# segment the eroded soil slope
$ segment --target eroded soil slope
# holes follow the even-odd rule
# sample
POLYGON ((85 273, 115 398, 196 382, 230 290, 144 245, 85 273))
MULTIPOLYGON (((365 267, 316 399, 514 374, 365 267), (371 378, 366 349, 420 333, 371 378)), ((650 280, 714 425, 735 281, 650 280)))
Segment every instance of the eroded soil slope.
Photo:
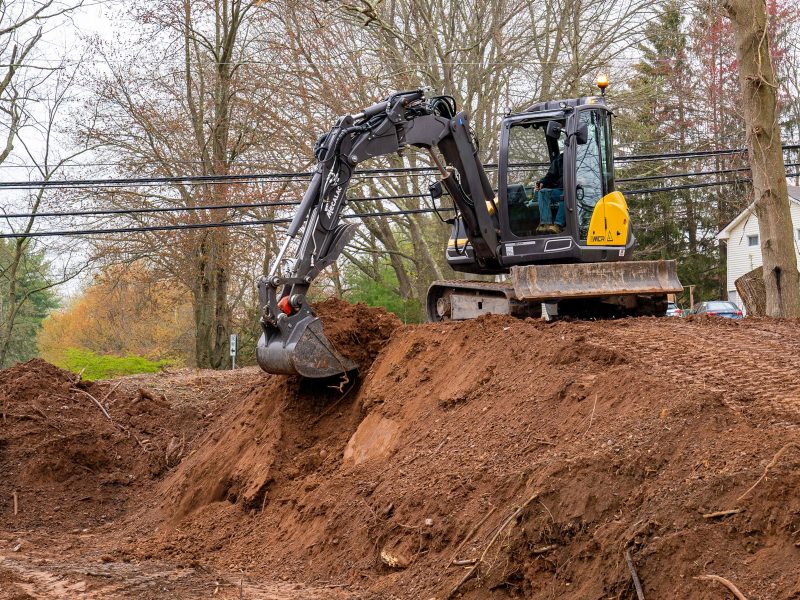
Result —
MULTIPOLYGON (((796 322, 662 319, 547 323, 491 317, 472 322, 400 327, 387 314, 331 304, 342 325, 354 316, 357 334, 326 319, 326 331, 344 353, 362 352, 360 381, 307 383, 248 370, 231 376, 208 375, 194 413, 178 414, 193 403, 169 398, 175 383, 158 392, 158 378, 146 384, 166 411, 148 425, 160 446, 185 438, 182 452, 171 461, 155 460, 123 432, 109 430, 107 444, 127 450, 125 468, 139 474, 137 487, 94 479, 47 482, 80 506, 79 494, 103 492, 119 510, 93 529, 72 535, 41 516, 13 517, 7 497, 11 488, 1 483, 0 582, 15 581, 21 598, 35 588, 36 577, 22 567, 27 549, 12 554, 8 548, 24 535, 31 539, 27 565, 47 559, 61 586, 78 585, 96 597, 147 597, 120 584, 125 577, 157 581, 175 597, 207 597, 214 593, 257 598, 445 598, 468 576, 453 595, 469 598, 636 598, 624 552, 629 552, 648 598, 724 598, 724 587, 695 577, 711 573, 732 580, 750 600, 800 598, 800 330, 796 322), (41 548, 41 540, 56 533, 60 563, 41 548), (84 562, 95 576, 74 573, 84 562)), ((34 468, 34 457, 13 451, 19 431, 43 421, 16 417, 1 424, 0 462, 13 456, 20 474, 34 468)), ((132 396, 108 412, 139 437, 144 431, 117 414, 145 382, 126 383, 113 393, 132 396)), ((106 419, 87 397, 98 430, 106 419)), ((101 383, 86 391, 100 397, 113 383, 101 383)), ((14 406, 20 415, 34 411, 30 402, 14 406)))
POLYGON ((467 323, 402 327, 373 365, 360 388, 341 398, 338 391, 271 378, 234 406, 203 448, 189 458, 160 486, 160 518, 172 523, 146 544, 148 554, 234 562, 253 572, 277 572, 290 579, 339 582, 389 598, 444 598, 466 573, 464 567, 447 567, 453 557, 463 562, 484 557, 476 576, 459 590, 469 597, 581 598, 632 597, 633 590, 623 551, 630 551, 649 598, 720 598, 721 589, 693 577, 714 573, 735 581, 753 598, 793 598, 800 594, 800 499, 797 494, 800 476, 800 381, 800 338, 795 323, 698 321, 642 319, 613 322, 544 324, 493 317, 467 323), (512 512, 535 496, 519 516, 494 535, 512 512))

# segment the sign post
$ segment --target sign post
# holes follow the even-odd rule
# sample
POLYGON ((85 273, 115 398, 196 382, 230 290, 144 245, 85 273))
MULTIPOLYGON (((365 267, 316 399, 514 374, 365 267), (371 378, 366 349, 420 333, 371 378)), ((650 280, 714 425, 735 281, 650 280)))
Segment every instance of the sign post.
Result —
POLYGON ((232 369, 236 369, 236 364, 237 344, 238 338, 237 334, 230 334, 230 355, 232 359, 232 369))

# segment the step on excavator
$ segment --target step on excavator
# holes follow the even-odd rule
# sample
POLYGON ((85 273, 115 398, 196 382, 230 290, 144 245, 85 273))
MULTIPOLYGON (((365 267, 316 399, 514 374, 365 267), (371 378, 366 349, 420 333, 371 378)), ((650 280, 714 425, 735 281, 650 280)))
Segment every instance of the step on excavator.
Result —
POLYGON ((426 302, 429 321, 472 319, 488 313, 519 316, 595 318, 666 314, 667 294, 682 292, 674 261, 633 261, 635 239, 626 202, 614 183, 612 114, 605 102, 605 81, 599 81, 600 95, 534 104, 522 112, 506 115, 501 122, 496 192, 484 169, 466 112, 457 112, 454 99, 421 89, 398 92, 356 114, 342 116, 315 144, 316 168, 268 274, 258 279, 262 334, 257 346, 257 362, 266 372, 324 379, 356 370, 356 365, 333 348, 307 298, 308 287, 321 272, 333 263, 354 234, 357 224, 340 222, 348 185, 359 163, 411 147, 428 152, 442 179, 431 186, 432 199, 448 194, 455 210, 445 259, 456 272, 497 276, 494 281, 435 281, 430 286, 426 302))

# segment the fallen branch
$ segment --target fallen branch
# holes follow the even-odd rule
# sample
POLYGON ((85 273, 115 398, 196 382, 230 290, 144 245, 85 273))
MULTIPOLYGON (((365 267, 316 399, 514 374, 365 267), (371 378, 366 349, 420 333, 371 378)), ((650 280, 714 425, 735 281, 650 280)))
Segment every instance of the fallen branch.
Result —
POLYGON ((770 468, 774 467, 777 462, 782 455, 788 448, 793 447, 800 450, 800 446, 795 442, 789 442, 780 449, 766 466, 762 475, 755 483, 736 499, 736 503, 740 502, 744 498, 758 486, 761 481, 765 478, 770 468))
POLYGON ((628 565, 636 592, 638 600, 644 600, 644 595, 641 583, 639 578, 630 553, 629 549, 626 549, 625 554, 626 561, 628 565))
POLYGON ((550 441, 533 437, 535 438, 530 438, 534 441, 540 444, 553 446, 557 446, 557 443, 555 442, 550 441))
POLYGON ((539 554, 543 554, 551 551, 557 548, 558 546, 554 544, 552 545, 548 545, 537 548, 532 549, 532 554, 536 555, 539 554))
POLYGON ((465 544, 471 540, 480 528, 486 521, 496 510, 497 507, 493 506, 487 513, 470 531, 458 546, 454 552, 452 557, 447 566, 454 565, 458 554, 465 544))
POLYGON ((105 395, 100 402, 103 403, 110 397, 123 382, 123 380, 119 380, 116 385, 111 388, 105 395))
POLYGON ((747 600, 743 593, 730 581, 720 576, 707 574, 696 577, 694 579, 701 580, 705 580, 714 581, 721 584, 727 588, 738 600, 747 600))
POLYGON ((85 395, 91 399, 98 407, 102 412, 107 419, 113 423, 113 421, 110 415, 107 411, 97 399, 92 395, 84 390, 77 388, 73 387, 72 390, 79 392, 85 395))
POLYGON ((448 600, 453 597, 464 584, 477 574, 479 568, 490 549, 498 538, 501 532, 513 521, 534 501, 538 498, 539 493, 537 492, 505 519, 495 533, 487 545, 477 562, 471 567, 467 573, 443 600, 448 600))
POLYGON ((728 516, 741 513, 743 509, 736 508, 738 509, 725 510, 707 513, 705 513, 701 516, 706 519, 711 519, 715 518, 728 516))

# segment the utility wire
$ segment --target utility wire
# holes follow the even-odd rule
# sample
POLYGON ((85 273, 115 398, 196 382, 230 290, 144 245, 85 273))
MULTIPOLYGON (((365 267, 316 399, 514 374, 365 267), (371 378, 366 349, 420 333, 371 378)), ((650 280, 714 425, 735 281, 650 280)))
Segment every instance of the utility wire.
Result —
MULTIPOLYGON (((50 231, 23 233, 0 234, 0 239, 43 237, 55 237, 96 235, 118 233, 130 233, 230 227, 276 224, 283 224, 291 222, 292 218, 221 222, 170 225, 148 226, 133 228, 117 228, 74 230, 50 231)), ((631 190, 625 192, 627 196, 642 194, 658 193, 677 190, 717 186, 732 185, 748 182, 748 179, 708 182, 665 187, 631 190)), ((386 211, 366 213, 358 213, 342 215, 341 219, 372 218, 439 212, 450 212, 456 209, 448 207, 413 209, 399 211, 386 211)), ((800 171, 786 174, 787 178, 800 176, 800 171)))
MULTIPOLYGON (((118 209, 92 209, 69 211, 53 211, 30 213, 10 213, 6 214, 0 213, 0 219, 21 218, 95 216, 181 212, 190 212, 208 210, 251 208, 278 207, 296 206, 300 204, 300 200, 281 201, 254 203, 204 205, 189 207, 165 207, 118 209)), ((348 198, 347 202, 361 202, 408 199, 429 197, 429 193, 415 193, 369 197, 362 197, 348 198)))
MULTIPOLYGON (((202 183, 297 180, 301 180, 312 176, 313 172, 276 172, 270 173, 181 176, 173 177, 155 177, 61 180, 21 181, 0 182, 0 189, 81 188, 104 186, 110 187, 134 185, 156 185, 176 183, 202 183)), ((615 157, 615 161, 624 162, 644 161, 737 154, 746 152, 746 148, 634 155, 615 157)), ((438 172, 435 166, 407 167, 366 169, 354 172, 354 177, 369 175, 428 173, 438 172)), ((782 146, 784 150, 792 150, 800 148, 800 144, 782 146)), ((488 163, 482 166, 487 169, 497 169, 497 163, 488 163)))
MULTIPOLYGON (((0 239, 5 239, 39 237, 55 237, 96 235, 118 233, 131 233, 196 229, 219 228, 290 223, 293 218, 282 218, 274 219, 239 221, 231 221, 170 225, 147 226, 132 228, 113 228, 74 230, 46 231, 26 233, 20 233, 0 234, 0 239)), ((385 211, 366 213, 358 213, 342 215, 341 219, 373 218, 448 211, 455 211, 452 207, 413 209, 401 211, 385 211)))
MULTIPOLYGON (((22 218, 41 218, 122 215, 160 213, 189 212, 209 210, 240 209, 296 206, 300 204, 300 200, 288 200, 269 202, 207 205, 189 207, 165 207, 118 209, 94 209, 67 211, 45 211, 34 213, 16 213, 0 214, 1 219, 22 218)), ((625 190, 623 194, 630 195, 656 193, 667 191, 730 185, 750 182, 749 177, 719 182, 704 182, 664 187, 625 190)), ((632 183, 640 181, 678 178, 694 176, 722 174, 749 171, 749 168, 718 170, 647 176, 632 178, 617 178, 616 183, 632 183)), ((373 201, 392 201, 404 199, 417 199, 429 197, 428 193, 412 193, 392 195, 348 198, 347 201, 355 203, 373 201)), ((800 167, 800 163, 787 163, 786 167, 800 167)), ((787 173, 786 177, 793 177, 797 174, 787 173)))

